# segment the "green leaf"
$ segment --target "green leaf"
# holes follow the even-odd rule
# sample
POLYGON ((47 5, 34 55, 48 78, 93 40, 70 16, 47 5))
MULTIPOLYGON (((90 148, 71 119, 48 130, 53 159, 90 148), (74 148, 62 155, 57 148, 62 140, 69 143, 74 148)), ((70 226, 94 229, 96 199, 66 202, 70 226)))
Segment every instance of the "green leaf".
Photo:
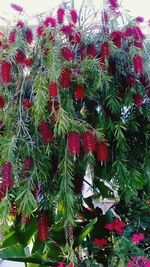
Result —
POLYGON ((76 241, 77 241, 78 244, 80 244, 84 239, 93 229, 93 225, 97 222, 97 218, 94 218, 91 222, 87 224, 78 237, 76 241))

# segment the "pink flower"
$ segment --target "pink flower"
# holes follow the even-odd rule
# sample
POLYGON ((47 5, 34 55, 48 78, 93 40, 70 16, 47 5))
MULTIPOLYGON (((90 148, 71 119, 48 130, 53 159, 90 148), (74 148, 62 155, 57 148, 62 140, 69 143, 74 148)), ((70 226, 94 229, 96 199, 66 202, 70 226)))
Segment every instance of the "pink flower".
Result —
POLYGON ((72 22, 76 24, 78 20, 78 16, 76 10, 72 9, 70 12, 70 14, 72 22))
POLYGON ((37 34, 38 36, 42 36, 44 32, 44 30, 43 26, 39 26, 37 29, 37 34))
POLYGON ((127 265, 127 267, 133 267, 132 261, 130 260, 127 265))
POLYGON ((58 266, 56 267, 64 267, 64 263, 62 262, 58 262, 58 266))
POLYGON ((74 29, 72 28, 75 27, 71 24, 67 25, 65 25, 61 28, 61 32, 62 32, 67 35, 71 35, 73 33, 74 29))
POLYGON ((47 27, 51 26, 53 28, 57 27, 56 26, 56 20, 55 19, 51 17, 47 17, 44 22, 45 27, 47 27))
POLYGON ((133 62, 135 73, 142 73, 143 71, 143 59, 140 55, 136 54, 135 54, 133 58, 133 62))
POLYGON ((142 23, 143 21, 144 23, 144 18, 139 16, 135 18, 136 22, 142 23))
POLYGON ((58 8, 57 13, 57 19, 59 24, 62 24, 64 20, 65 11, 64 8, 60 8, 62 7, 58 8))
POLYGON ((23 13, 23 8, 21 6, 14 3, 12 3, 10 4, 11 8, 12 8, 16 11, 21 13, 22 11, 23 13))
POLYGON ((61 50, 61 54, 64 59, 69 62, 75 59, 75 56, 68 47, 63 47, 61 50))
POLYGON ((109 0, 110 6, 110 7, 114 12, 118 7, 118 0, 109 0))
POLYGON ((131 238, 132 242, 137 243, 137 245, 140 241, 144 240, 144 235, 141 233, 137 234, 133 234, 131 238))
POLYGON ((20 20, 21 21, 18 21, 16 26, 19 28, 23 28, 24 26, 24 22, 20 20))

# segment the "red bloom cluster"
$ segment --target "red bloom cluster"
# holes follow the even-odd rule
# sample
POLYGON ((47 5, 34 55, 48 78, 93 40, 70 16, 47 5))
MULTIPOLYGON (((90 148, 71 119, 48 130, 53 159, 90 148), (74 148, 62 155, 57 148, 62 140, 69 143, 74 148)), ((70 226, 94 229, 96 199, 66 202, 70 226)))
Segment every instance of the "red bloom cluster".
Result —
POLYGON ((2 191, 6 191, 7 188, 10 189, 12 188, 13 184, 12 176, 13 174, 12 170, 12 166, 11 162, 4 162, 2 165, 2 182, 1 187, 2 191))
POLYGON ((143 103, 143 96, 142 98, 141 94, 137 93, 134 97, 134 101, 133 101, 135 106, 138 107, 140 107, 143 103))
POLYGON ((143 71, 143 60, 141 56, 137 54, 135 56, 134 54, 133 61, 135 73, 142 73, 143 71))
POLYGON ((57 14, 57 19, 59 24, 62 24, 64 20, 65 11, 64 8, 60 7, 59 9, 58 7, 57 14))
POLYGON ((71 61, 75 59, 75 56, 68 47, 63 47, 61 50, 61 54, 63 58, 67 61, 71 61))
POLYGON ((33 33, 31 29, 29 28, 27 28, 25 32, 25 34, 26 40, 28 44, 31 44, 33 40, 33 33))
POLYGON ((24 26, 24 22, 20 20, 18 21, 16 26, 19 28, 23 28, 24 26))
POLYGON ((124 37, 132 37, 134 40, 139 41, 144 40, 145 38, 145 36, 141 30, 138 26, 128 26, 124 32, 124 34, 123 32, 124 37))
POLYGON ((89 58, 93 58, 97 56, 97 52, 96 45, 94 44, 89 44, 86 49, 86 56, 91 57, 89 58))
POLYGON ((40 130, 42 137, 43 141, 46 143, 51 142, 53 138, 53 133, 48 122, 44 121, 41 121, 39 125, 40 130))
POLYGON ((47 17, 44 22, 45 27, 47 27, 51 26, 53 28, 57 27, 56 26, 56 20, 52 17, 47 17))
POLYGON ((109 58, 110 52, 109 43, 108 42, 104 42, 101 46, 101 50, 100 48, 101 52, 101 56, 103 63, 108 56, 109 58))
POLYGON ((113 11, 117 9, 119 5, 118 4, 118 0, 109 0, 110 7, 113 11))
POLYGON ((76 24, 78 20, 78 16, 76 10, 72 9, 71 11, 70 9, 70 15, 72 22, 76 24))
POLYGON ((25 58, 22 63, 24 65, 22 66, 31 67, 33 63, 33 59, 31 58, 25 58))
POLYGON ((30 109, 32 107, 33 103, 30 99, 26 98, 24 98, 22 102, 22 107, 23 105, 24 109, 30 109))
POLYGON ((97 239, 97 238, 93 240, 93 243, 98 247, 102 247, 107 245, 108 244, 108 240, 104 238, 100 239, 97 239))
POLYGON ((37 29, 37 35, 39 36, 43 36, 44 32, 44 27, 43 26, 39 26, 37 29))
POLYGON ((113 31, 111 34, 111 38, 114 44, 119 48, 121 48, 122 44, 122 40, 123 34, 121 31, 113 31))
POLYGON ((3 61, 1 64, 1 78, 3 85, 9 85, 7 84, 11 83, 12 77, 12 65, 11 63, 7 61, 3 61))
POLYGON ((142 23, 143 21, 144 23, 144 18, 139 16, 135 18, 136 22, 142 23))
POLYGON ((33 160, 32 156, 29 156, 25 158, 23 162, 23 169, 26 170, 30 170, 33 166, 33 160))
POLYGON ((16 38, 16 30, 12 30, 9 34, 9 35, 8 39, 11 44, 13 44, 15 42, 16 38))
POLYGON ((65 25, 61 28, 61 32, 62 32, 67 35, 69 35, 73 34, 74 29, 74 25, 70 24, 69 25, 65 25))
POLYGON ((69 154, 72 155, 77 155, 75 154, 79 155, 80 153, 80 138, 79 133, 74 131, 75 132, 69 132, 68 137, 68 146, 69 154))
POLYGON ((44 241, 48 240, 48 215, 44 213, 40 212, 38 215, 38 237, 40 241, 44 241))
POLYGON ((58 86, 56 82, 54 81, 52 81, 49 86, 49 96, 53 97, 57 97, 58 93, 58 86))
POLYGON ((99 142, 97 146, 97 160, 100 161, 107 161, 108 157, 108 147, 106 141, 105 140, 100 142, 99 142))
POLYGON ((85 96, 85 92, 84 94, 85 89, 83 85, 81 84, 79 85, 77 85, 74 90, 74 96, 76 100, 83 100, 85 96))
POLYGON ((5 100, 3 96, 0 96, 0 109, 3 109, 5 105, 5 100))
POLYGON ((83 143, 85 152, 87 153, 90 152, 94 152, 96 148, 96 140, 95 135, 93 131, 89 130, 90 131, 87 131, 82 134, 83 143))
POLYGON ((74 32, 73 34, 69 35, 69 42, 73 45, 80 43, 81 39, 81 34, 78 30, 78 32, 74 32))
POLYGON ((124 224, 126 223, 122 222, 119 218, 117 218, 111 223, 113 224, 107 224, 106 223, 105 228, 110 231, 114 231, 118 233, 119 234, 123 234, 124 229, 126 225, 124 224))
POLYGON ((63 88, 67 88, 70 87, 71 81, 71 70, 68 68, 64 68, 61 70, 60 79, 60 83, 63 88))
POLYGON ((143 233, 138 233, 140 234, 133 234, 131 240, 133 241, 131 242, 138 243, 143 240, 144 240, 144 236, 143 233))
POLYGON ((23 52, 20 50, 18 50, 15 57, 16 61, 16 63, 22 64, 24 61, 26 57, 24 53, 25 52, 23 52))

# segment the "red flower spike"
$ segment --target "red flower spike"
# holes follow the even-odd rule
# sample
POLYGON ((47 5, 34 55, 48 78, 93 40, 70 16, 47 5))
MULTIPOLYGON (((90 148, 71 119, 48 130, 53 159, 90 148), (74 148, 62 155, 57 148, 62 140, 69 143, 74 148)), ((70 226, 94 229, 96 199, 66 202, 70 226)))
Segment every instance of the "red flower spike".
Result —
POLYGON ((67 35, 69 35, 73 34, 74 28, 75 27, 71 24, 67 25, 65 25, 61 28, 61 32, 67 35))
POLYGON ((101 50, 100 48, 101 52, 101 55, 102 61, 105 61, 106 58, 109 57, 110 53, 109 44, 108 42, 104 42, 101 46, 101 50))
POLYGON ((37 35, 39 36, 43 36, 44 32, 44 27, 43 26, 39 26, 37 29, 37 35))
POLYGON ((64 68, 61 70, 60 79, 60 83, 63 88, 67 88, 70 87, 71 81, 71 70, 68 68, 64 68))
POLYGON ((53 28, 57 27, 56 26, 56 20, 55 19, 51 17, 47 17, 44 22, 45 27, 47 27, 51 26, 53 28))
POLYGON ((38 238, 40 241, 44 241, 48 240, 48 215, 40 212, 38 215, 38 238))
POLYGON ((124 229, 126 225, 124 222, 123 222, 118 218, 117 218, 113 221, 112 225, 114 230, 115 231, 119 234, 123 234, 124 229))
POLYGON ((24 22, 20 20, 21 21, 18 21, 16 26, 19 28, 23 28, 24 26, 24 22))
POLYGON ((13 175, 12 170, 12 166, 11 162, 4 162, 2 165, 2 182, 1 187, 2 191, 5 191, 7 188, 10 189, 13 187, 13 183, 12 176, 13 175))
POLYGON ((91 57, 89 58, 93 58, 97 56, 97 54, 96 45, 94 44, 89 44, 86 49, 86 56, 91 57))
POLYGON ((22 65, 27 67, 31 67, 33 63, 33 59, 31 58, 25 58, 22 63, 22 65))
POLYGON ((144 23, 144 18, 139 16, 135 18, 136 22, 142 23, 143 21, 144 23))
POLYGON ((72 22, 76 24, 78 20, 78 16, 76 10, 74 10, 74 9, 70 11, 70 14, 72 22))
POLYGON ((3 96, 0 96, 0 109, 3 109, 5 105, 5 101, 3 96))
POLYGON ((15 57, 16 63, 23 64, 24 60, 26 59, 25 54, 21 51, 20 50, 18 51, 17 52, 15 57))
POLYGON ((106 229, 110 231, 114 230, 114 228, 112 224, 106 224, 105 226, 105 230, 106 229))
POLYGON ((77 154, 78 156, 80 153, 80 138, 79 133, 78 133, 74 131, 75 132, 70 132, 68 135, 68 146, 69 154, 72 156, 77 154))
POLYGON ((56 82, 54 81, 52 81, 49 86, 49 96, 53 97, 57 97, 58 95, 58 86, 56 82))
POLYGON ((114 11, 119 7, 118 2, 118 0, 109 0, 110 8, 110 9, 114 11))
POLYGON ((142 73, 143 71, 143 60, 141 56, 137 54, 133 57, 133 61, 135 73, 142 73))
POLYGON ((71 35, 69 35, 69 42, 73 45, 80 43, 81 39, 81 33, 80 32, 76 32, 71 35))
POLYGON ((8 38, 10 43, 13 44, 15 42, 16 38, 16 30, 12 30, 9 34, 9 37, 8 38))
POLYGON ((107 245, 108 244, 108 240, 104 238, 103 239, 99 239, 97 238, 93 240, 93 243, 98 247, 102 247, 107 245))
POLYGON ((27 171, 28 170, 30 170, 33 166, 33 158, 30 156, 29 156, 25 158, 23 162, 23 169, 27 171))
POLYGON ((40 130, 42 137, 43 141, 46 143, 48 143, 52 141, 53 139, 53 133, 50 127, 49 123, 48 123, 45 121, 41 121, 39 125, 40 130))
POLYGON ((23 8, 19 5, 14 3, 12 3, 10 4, 11 8, 20 13, 23 12, 23 8))
POLYGON ((11 63, 7 61, 3 61, 1 64, 1 77, 3 85, 9 85, 7 84, 11 83, 12 77, 12 65, 11 63))
POLYGON ((26 98, 24 98, 22 102, 22 107, 23 105, 24 109, 30 109, 32 107, 33 103, 30 99, 26 98))
POLYGON ((122 36, 123 36, 122 32, 118 31, 115 31, 111 33, 111 38, 114 44, 119 48, 121 48, 122 44, 122 36))
POLYGON ((88 131, 83 133, 82 136, 83 141, 84 149, 86 153, 90 152, 94 152, 96 148, 96 141, 95 134, 90 130, 88 131))
POLYGON ((138 93, 137 93, 134 98, 134 102, 133 100, 135 106, 138 107, 142 106, 143 102, 143 97, 138 93))
POLYGON ((85 92, 84 94, 85 89, 83 85, 81 84, 82 85, 77 85, 74 90, 74 96, 76 100, 83 100, 85 96, 85 92))
POLYGON ((64 8, 60 7, 59 9, 58 7, 57 14, 57 20, 59 24, 62 24, 64 20, 65 11, 64 8))
POLYGON ((25 32, 25 34, 26 40, 28 44, 31 44, 33 40, 33 33, 31 29, 29 28, 27 28, 25 32))
POLYGON ((61 50, 61 54, 64 59, 69 62, 75 59, 75 56, 68 47, 63 47, 61 50))
POLYGON ((97 160, 100 161, 107 161, 108 157, 108 147, 105 141, 102 141, 98 144, 97 149, 97 160))

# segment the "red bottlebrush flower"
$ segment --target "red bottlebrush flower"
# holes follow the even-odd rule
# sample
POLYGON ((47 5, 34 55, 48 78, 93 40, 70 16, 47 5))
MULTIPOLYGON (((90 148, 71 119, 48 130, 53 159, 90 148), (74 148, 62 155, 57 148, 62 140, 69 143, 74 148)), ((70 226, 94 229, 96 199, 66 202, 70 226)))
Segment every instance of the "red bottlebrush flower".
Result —
POLYGON ((133 61, 135 73, 142 73, 143 71, 143 60, 141 56, 137 54, 135 56, 134 54, 133 61))
POLYGON ((133 37, 136 41, 140 41, 145 39, 145 36, 141 30, 138 26, 128 26, 124 32, 124 37, 133 37))
POLYGON ((139 16, 135 18, 136 22, 142 23, 143 21, 144 23, 144 18, 139 16))
POLYGON ((33 59, 31 58, 25 58, 22 63, 23 65, 27 67, 31 67, 33 63, 33 59))
POLYGON ((72 9, 71 11, 70 9, 70 15, 72 22, 76 24, 78 20, 78 16, 76 10, 72 9))
POLYGON ((74 26, 71 24, 67 25, 65 25, 61 28, 61 32, 62 32, 67 35, 71 35, 72 34, 74 30, 74 26))
POLYGON ((7 188, 10 189, 13 187, 12 173, 13 175, 12 170, 12 166, 11 162, 4 162, 2 165, 2 181, 1 188, 4 192, 7 188))
POLYGON ((3 96, 0 96, 0 109, 3 109, 5 105, 5 101, 3 96))
POLYGON ((44 27, 43 26, 39 26, 37 29, 37 35, 39 36, 43 36, 44 32, 44 27))
POLYGON ((97 56, 97 54, 96 45, 94 44, 89 44, 86 49, 86 55, 91 58, 93 58, 97 56))
POLYGON ((44 241, 48 240, 48 215, 44 213, 40 212, 38 215, 38 237, 40 241, 44 241))
POLYGON ((44 22, 45 27, 47 27, 51 26, 53 28, 57 27, 56 26, 56 20, 55 19, 51 17, 47 17, 44 22))
POLYGON ((74 131, 75 132, 70 132, 68 135, 68 146, 69 154, 72 155, 77 155, 75 154, 79 155, 80 153, 80 138, 79 133, 78 133, 74 131))
POLYGON ((81 39, 81 33, 80 32, 77 32, 73 33, 73 34, 69 36, 69 42, 73 45, 80 43, 81 39))
POLYGON ((21 6, 14 3, 11 3, 10 5, 12 9, 14 9, 16 11, 21 13, 22 11, 23 13, 23 8, 21 6))
POLYGON ((106 224, 105 226, 105 230, 106 229, 110 231, 114 230, 113 225, 111 224, 106 224))
POLYGON ((107 161, 108 157, 108 145, 107 147, 106 141, 102 141, 98 144, 97 149, 97 160, 100 161, 107 161))
POLYGON ((108 244, 108 240, 104 238, 100 239, 97 238, 93 240, 93 243, 98 247, 102 247, 107 245, 108 244))
POLYGON ((83 141, 84 149, 86 153, 90 152, 94 152, 96 148, 96 138, 94 133, 90 130, 88 131, 83 133, 82 136, 83 141))
POLYGON ((109 2, 111 10, 115 11, 119 6, 118 4, 118 0, 109 0, 109 2))
POLYGON ((134 101, 133 101, 135 106, 138 107, 140 107, 143 103, 143 98, 138 92, 134 97, 134 101))
POLYGON ((16 217, 16 216, 18 212, 17 202, 16 204, 15 200, 12 204, 12 207, 10 211, 10 215, 14 217, 16 217))
POLYGON ((75 58, 75 56, 68 47, 63 47, 61 50, 61 54, 64 59, 69 62, 70 61, 74 60, 75 58))
POLYGON ((57 97, 58 95, 58 86, 56 82, 54 81, 52 81, 49 86, 49 96, 53 97, 57 97))
POLYGON ((119 234, 123 234, 124 229, 126 225, 124 222, 123 222, 118 218, 117 218, 113 221, 112 225, 113 225, 114 232, 115 231, 119 234))
POLYGON ((110 53, 109 43, 108 42, 104 42, 101 46, 101 50, 100 48, 101 52, 101 55, 102 61, 105 61, 106 58, 109 57, 110 53))
POLYGON ((51 113, 50 118, 51 121, 55 123, 57 119, 57 115, 59 110, 59 103, 55 101, 51 101, 53 102, 49 102, 49 108, 51 113))
POLYGON ((81 84, 82 85, 77 85, 74 90, 74 96, 76 100, 83 100, 85 96, 85 92, 84 94, 85 89, 83 85, 81 84))
POLYGON ((23 105, 24 109, 30 109, 32 107, 33 103, 30 99, 26 98, 24 98, 22 102, 22 107, 23 105))
POLYGON ((21 21, 18 21, 16 26, 19 28, 23 28, 24 26, 24 22, 20 20, 21 21))
POLYGON ((33 33, 31 29, 29 28, 27 28, 25 32, 26 40, 28 44, 31 44, 33 40, 33 33))
POLYGON ((9 34, 9 37, 8 38, 10 43, 13 44, 15 42, 16 38, 16 30, 12 30, 9 34))
POLYGON ((111 38, 114 44, 119 48, 121 48, 122 44, 122 32, 118 31, 115 31, 111 33, 111 38))
POLYGON ((15 57, 16 61, 16 63, 18 63, 22 64, 24 62, 25 58, 26 58, 24 53, 22 51, 18 50, 15 57))
POLYGON ((134 41, 134 46, 135 46, 143 50, 144 48, 143 43, 138 41, 134 41))
POLYGON ((59 24, 62 24, 64 20, 65 10, 64 8, 60 7, 59 9, 58 7, 57 14, 57 20, 59 24))
POLYGON ((127 81, 129 86, 134 87, 136 84, 136 79, 134 74, 129 74, 128 77, 127 81))
POLYGON ((60 83, 63 88, 67 88, 70 87, 71 81, 71 70, 68 68, 64 68, 61 70, 60 79, 60 83))
POLYGON ((51 142, 53 139, 53 132, 51 130, 49 123, 48 123, 45 121, 41 121, 39 125, 40 130, 42 137, 43 141, 46 143, 51 142))
POLYGON ((12 77, 12 65, 11 63, 7 61, 3 61, 1 64, 1 77, 3 85, 7 85, 7 84, 11 83, 12 77))
POLYGON ((23 162, 23 168, 24 170, 28 170, 32 169, 33 165, 33 158, 30 156, 29 156, 25 158, 23 162))

